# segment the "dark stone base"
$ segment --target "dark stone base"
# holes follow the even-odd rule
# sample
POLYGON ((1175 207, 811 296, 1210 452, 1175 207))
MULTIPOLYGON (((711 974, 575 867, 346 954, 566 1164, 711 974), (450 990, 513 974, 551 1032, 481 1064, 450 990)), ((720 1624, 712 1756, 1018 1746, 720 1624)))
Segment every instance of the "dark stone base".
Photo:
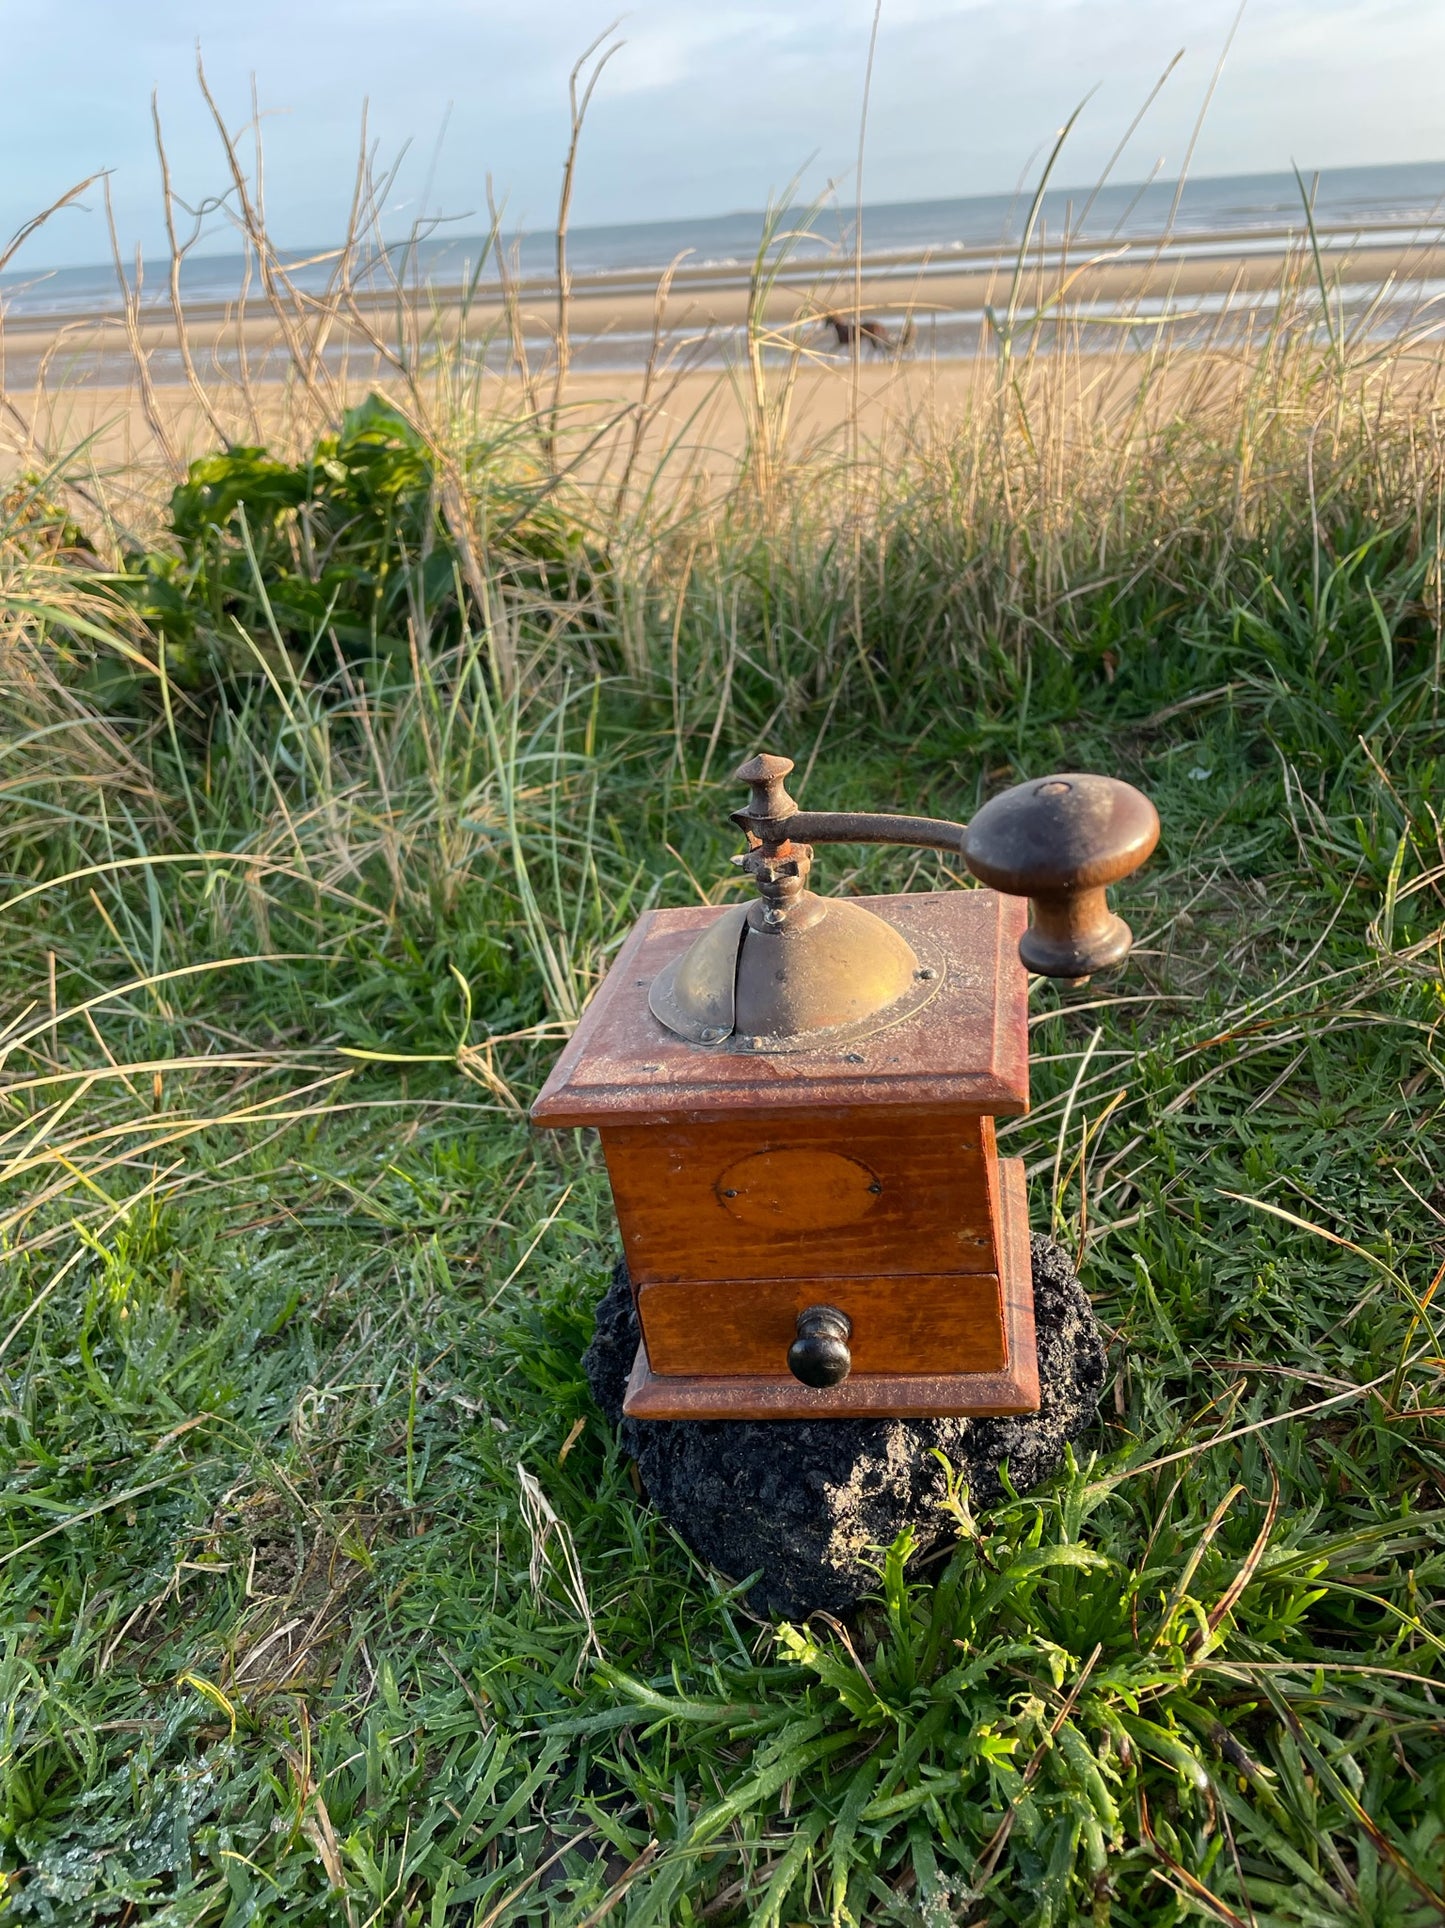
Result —
POLYGON ((997 1418, 716 1421, 635 1421, 622 1416, 623 1397, 639 1339, 629 1276, 622 1261, 598 1307, 595 1334, 583 1360, 593 1395, 638 1467, 647 1495, 701 1557, 731 1577, 762 1571, 747 1600, 760 1615, 801 1619, 813 1610, 842 1611, 877 1588, 877 1573, 868 1560, 912 1524, 922 1552, 951 1538, 947 1516, 938 1507, 946 1482, 935 1448, 966 1478, 972 1507, 986 1510, 1005 1494, 999 1468, 1006 1463, 1010 1486, 1020 1493, 1042 1482, 1060 1465, 1065 1445, 1080 1436, 1093 1420, 1104 1377, 1104 1350, 1087 1296, 1062 1249, 1036 1234, 1031 1245, 1042 1400, 1037 1414, 997 1418))

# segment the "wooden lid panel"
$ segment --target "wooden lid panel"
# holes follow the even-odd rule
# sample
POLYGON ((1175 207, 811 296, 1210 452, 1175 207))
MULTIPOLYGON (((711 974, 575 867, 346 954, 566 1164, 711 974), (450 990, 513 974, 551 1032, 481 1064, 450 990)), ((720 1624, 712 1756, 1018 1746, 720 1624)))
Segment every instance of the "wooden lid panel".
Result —
POLYGON ((651 912, 638 921, 531 1109, 532 1122, 549 1127, 704 1121, 762 1109, 935 1106, 989 1116, 1028 1110, 1027 980, 1016 947, 1028 917, 1024 901, 985 890, 956 890, 855 900, 895 925, 907 938, 946 958, 944 980, 937 994, 910 1016, 848 1045, 782 1056, 689 1045, 662 1026, 647 1007, 651 981, 721 910, 706 906, 651 912))

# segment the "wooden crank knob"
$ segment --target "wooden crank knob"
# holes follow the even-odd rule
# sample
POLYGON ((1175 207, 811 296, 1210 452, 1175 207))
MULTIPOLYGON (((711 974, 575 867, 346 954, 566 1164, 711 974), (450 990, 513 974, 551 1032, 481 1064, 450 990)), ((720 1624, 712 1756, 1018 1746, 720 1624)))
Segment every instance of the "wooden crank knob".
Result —
POLYGON ((1077 980, 1121 962, 1133 942, 1129 926, 1109 908, 1105 889, 1138 869, 1155 847, 1161 827, 1153 804, 1135 788, 1116 779, 1083 773, 1062 773, 1016 785, 983 805, 968 827, 963 844, 964 861, 982 883, 1002 892, 1030 898, 1033 918, 1018 947, 1025 968, 1042 975, 1077 980))
POLYGON ((848 1342, 852 1331, 851 1322, 845 1313, 830 1305, 813 1305, 799 1313, 796 1322, 796 1336, 789 1348, 787 1361, 790 1372, 804 1385, 820 1389, 836 1386, 848 1377, 852 1362, 848 1342))

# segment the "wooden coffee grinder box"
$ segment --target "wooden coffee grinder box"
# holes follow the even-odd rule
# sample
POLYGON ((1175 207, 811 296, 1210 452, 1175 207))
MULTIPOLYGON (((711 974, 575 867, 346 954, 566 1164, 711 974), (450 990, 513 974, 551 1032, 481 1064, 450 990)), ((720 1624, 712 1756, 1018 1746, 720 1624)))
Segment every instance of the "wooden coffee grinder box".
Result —
POLYGON ((1040 1403, 1023 1163, 997 1155, 994 1120, 1028 1110, 1028 972, 1076 981, 1122 960, 1132 940, 1104 890, 1145 860, 1158 837, 1158 816, 1140 793, 1113 780, 1071 772, 1022 784, 987 803, 968 827, 924 818, 801 811, 784 789, 788 760, 759 755, 737 772, 752 797, 734 817, 748 842, 740 863, 759 891, 750 904, 651 911, 634 928, 531 1110, 535 1125, 598 1129, 642 1332, 624 1406, 637 1419, 896 1417, 1034 1412, 1040 1403), (813 845, 849 841, 912 844, 954 852, 987 887, 857 899, 826 899, 807 889, 813 845))

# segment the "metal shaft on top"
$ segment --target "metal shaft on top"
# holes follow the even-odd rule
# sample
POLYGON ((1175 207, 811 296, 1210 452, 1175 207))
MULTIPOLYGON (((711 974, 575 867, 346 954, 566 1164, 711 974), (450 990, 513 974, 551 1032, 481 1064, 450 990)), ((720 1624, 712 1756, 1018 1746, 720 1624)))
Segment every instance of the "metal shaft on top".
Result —
POLYGON ((730 814, 730 820, 764 848, 787 843, 861 843, 936 848, 962 856, 967 827, 947 820, 864 812, 809 812, 801 810, 784 786, 784 780, 794 767, 792 760, 761 753, 739 768, 735 778, 748 784, 751 794, 748 808, 730 814))

